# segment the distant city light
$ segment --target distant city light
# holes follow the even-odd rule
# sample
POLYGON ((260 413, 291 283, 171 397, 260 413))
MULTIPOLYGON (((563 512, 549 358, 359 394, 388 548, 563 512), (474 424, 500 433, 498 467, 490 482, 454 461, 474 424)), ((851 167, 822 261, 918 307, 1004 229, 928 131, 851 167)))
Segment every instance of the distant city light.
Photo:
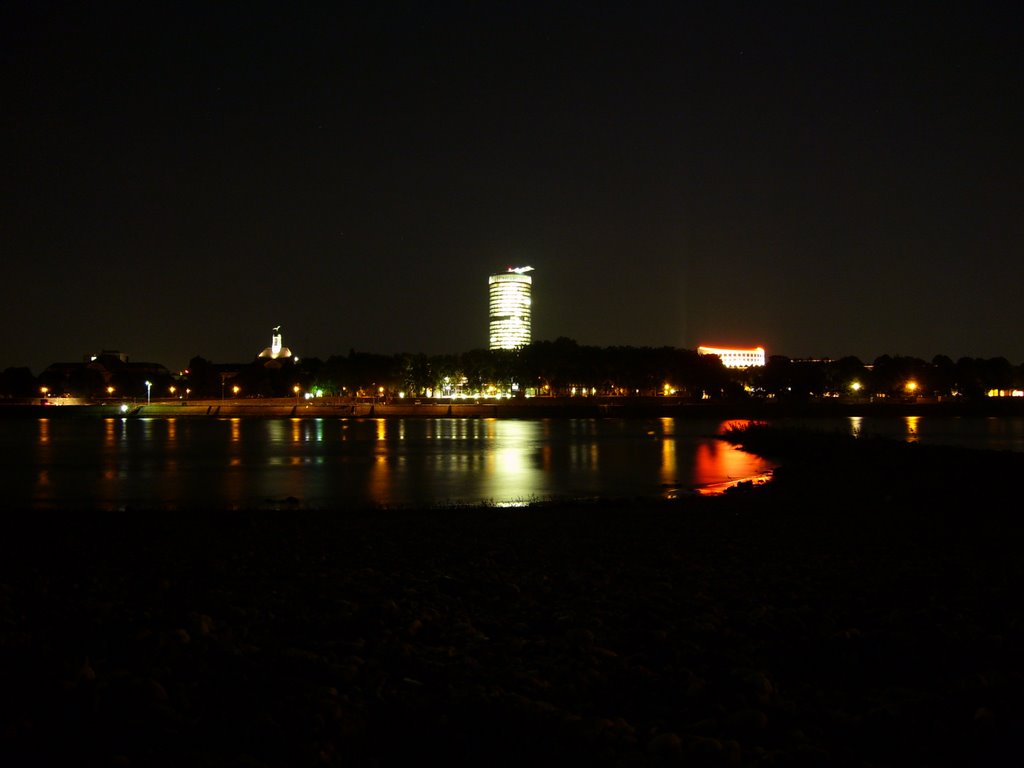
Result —
POLYGON ((766 365, 765 351, 763 347, 758 347, 751 349, 733 349, 704 346, 699 346, 697 350, 699 355, 715 355, 719 357, 726 368, 746 368, 766 365))
MULTIPOLYGON (((281 326, 275 326, 272 330, 272 334, 271 345, 259 353, 258 357, 273 360, 288 358, 293 357, 293 352, 288 347, 283 345, 281 330, 281 326)), ((298 362, 298 357, 294 355, 294 362, 298 362)))

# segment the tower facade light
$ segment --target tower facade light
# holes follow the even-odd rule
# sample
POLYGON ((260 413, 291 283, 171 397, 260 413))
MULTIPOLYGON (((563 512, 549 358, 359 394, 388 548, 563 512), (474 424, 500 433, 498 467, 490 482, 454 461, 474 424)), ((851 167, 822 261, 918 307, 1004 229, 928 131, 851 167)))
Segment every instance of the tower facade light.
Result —
POLYGON ((527 267, 510 267, 506 273, 492 274, 489 278, 489 350, 514 349, 530 344, 532 340, 532 278, 528 273, 534 268, 527 267))

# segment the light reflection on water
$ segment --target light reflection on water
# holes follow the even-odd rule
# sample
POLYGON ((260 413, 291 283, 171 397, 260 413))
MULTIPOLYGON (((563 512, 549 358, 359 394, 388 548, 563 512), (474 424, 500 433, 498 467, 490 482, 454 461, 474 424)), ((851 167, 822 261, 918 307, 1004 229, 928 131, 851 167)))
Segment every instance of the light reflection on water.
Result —
POLYGON ((906 429, 906 442, 919 442, 919 434, 918 429, 919 427, 920 417, 918 416, 909 415, 905 417, 906 429))
MULTIPOLYGON (((450 503, 510 505, 555 498, 621 498, 673 496, 697 490, 714 492, 742 480, 762 478, 772 465, 711 436, 746 422, 665 418, 655 419, 174 419, 122 418, 7 420, 0 430, 0 480, 12 505, 44 507, 265 507, 432 506, 450 503)), ((860 436, 878 435, 928 443, 945 442, 1024 451, 1024 419, 889 418, 855 417, 810 425, 860 436)))
POLYGON ((453 503, 511 505, 556 498, 633 497, 672 496, 758 474, 770 468, 767 463, 710 437, 725 427, 720 421, 589 419, 175 419, 117 417, 98 420, 58 419, 8 422, 0 437, 0 478, 16 505, 124 508, 323 506, 433 506, 453 503))
POLYGON ((823 431, 845 431, 855 437, 879 437, 937 445, 952 445, 978 449, 1024 451, 1024 417, 936 417, 912 416, 892 417, 850 416, 845 419, 845 429, 836 427, 836 422, 829 419, 784 419, 771 422, 780 426, 823 431))

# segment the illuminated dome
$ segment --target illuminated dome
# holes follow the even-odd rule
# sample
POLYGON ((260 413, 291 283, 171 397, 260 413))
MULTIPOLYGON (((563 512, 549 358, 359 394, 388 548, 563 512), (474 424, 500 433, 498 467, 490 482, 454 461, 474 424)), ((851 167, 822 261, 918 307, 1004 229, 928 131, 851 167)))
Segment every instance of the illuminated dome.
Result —
POLYGON ((258 354, 259 358, 271 359, 275 360, 289 358, 293 356, 289 348, 282 345, 282 337, 280 331, 280 325, 273 328, 271 345, 258 354))

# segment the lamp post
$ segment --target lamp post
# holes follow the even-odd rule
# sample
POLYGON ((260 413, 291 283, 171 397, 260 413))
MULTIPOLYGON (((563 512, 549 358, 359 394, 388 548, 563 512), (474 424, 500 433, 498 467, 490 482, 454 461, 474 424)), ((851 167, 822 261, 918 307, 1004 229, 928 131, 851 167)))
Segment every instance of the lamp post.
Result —
POLYGON ((151 401, 151 392, 152 382, 148 380, 144 382, 147 389, 147 405, 149 405, 151 401))

